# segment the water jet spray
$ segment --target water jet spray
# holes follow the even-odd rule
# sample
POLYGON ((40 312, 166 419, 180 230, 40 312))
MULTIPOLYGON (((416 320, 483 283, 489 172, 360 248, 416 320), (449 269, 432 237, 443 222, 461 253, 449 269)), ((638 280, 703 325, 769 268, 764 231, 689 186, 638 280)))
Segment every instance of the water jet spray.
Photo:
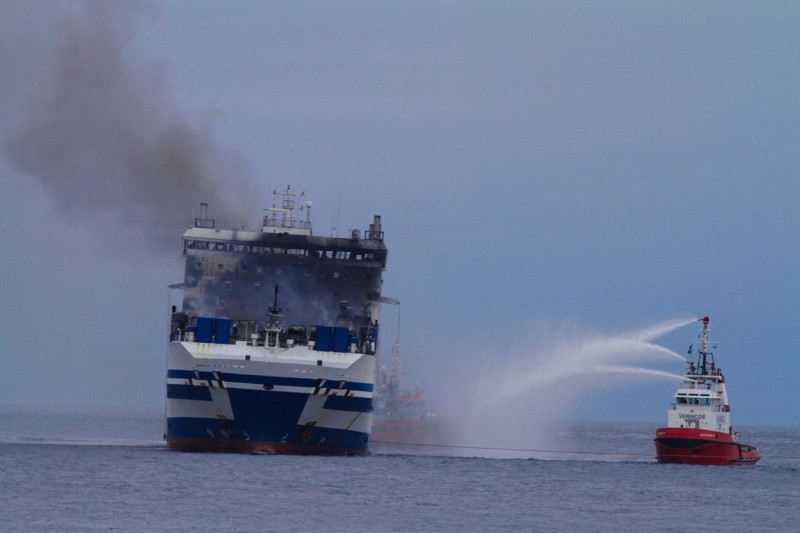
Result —
MULTIPOLYGON (((499 435, 503 440, 503 445, 538 446, 548 445, 552 434, 548 428, 579 401, 586 393, 610 384, 621 376, 635 380, 648 379, 682 380, 682 376, 668 372, 636 365, 637 362, 664 359, 687 360, 678 353, 650 341, 697 321, 693 318, 669 321, 626 334, 610 336, 572 336, 533 352, 514 351, 488 370, 481 366, 480 377, 475 380, 477 384, 465 413, 461 441, 465 444, 485 443, 495 445, 499 435)), ((525 346, 535 346, 537 342, 528 342, 525 346)))

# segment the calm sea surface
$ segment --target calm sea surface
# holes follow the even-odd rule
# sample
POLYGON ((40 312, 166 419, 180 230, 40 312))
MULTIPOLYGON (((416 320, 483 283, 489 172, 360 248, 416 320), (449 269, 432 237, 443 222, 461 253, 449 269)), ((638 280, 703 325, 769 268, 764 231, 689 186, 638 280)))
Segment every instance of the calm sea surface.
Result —
POLYGON ((375 447, 370 457, 313 457, 199 454, 166 451, 162 442, 162 413, 156 410, 113 410, 0 406, 0 531, 579 531, 683 531, 712 529, 734 531, 793 531, 800 523, 800 428, 748 427, 736 428, 762 451, 762 460, 754 467, 720 467, 661 465, 654 462, 652 439, 656 425, 637 423, 570 422, 562 426, 560 453, 538 451, 525 458, 488 458, 481 450, 451 449, 401 450, 375 447))

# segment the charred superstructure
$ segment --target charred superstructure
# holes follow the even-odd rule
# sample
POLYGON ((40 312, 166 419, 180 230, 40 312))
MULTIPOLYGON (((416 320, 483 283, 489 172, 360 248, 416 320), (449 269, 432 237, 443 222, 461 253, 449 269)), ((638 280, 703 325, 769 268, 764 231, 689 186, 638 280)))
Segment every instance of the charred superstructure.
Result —
MULTIPOLYGON (((350 238, 312 236, 310 216, 299 220, 293 217, 296 195, 288 189, 278 194, 283 197, 280 207, 267 208, 260 231, 216 230, 214 220, 206 218, 205 208, 201 208, 201 215, 183 236, 183 252, 186 260, 185 269, 183 311, 190 316, 225 316, 237 320, 239 340, 249 340, 255 323, 267 317, 275 283, 279 284, 283 319, 290 324, 336 324, 354 329, 366 326, 378 316, 382 281, 381 274, 386 265, 387 253, 378 215, 362 239, 359 229, 353 230, 350 238)), ((301 209, 310 212, 311 205, 308 201, 301 209)))
POLYGON ((198 219, 183 235, 185 266, 182 305, 172 310, 167 391, 167 445, 173 449, 288 453, 367 453, 371 418, 382 274, 386 266, 387 252, 378 215, 363 234, 355 228, 346 238, 313 235, 310 220, 311 201, 297 207, 297 199, 304 196, 287 189, 273 194, 281 201, 266 210, 259 230, 219 229, 202 204, 198 219))

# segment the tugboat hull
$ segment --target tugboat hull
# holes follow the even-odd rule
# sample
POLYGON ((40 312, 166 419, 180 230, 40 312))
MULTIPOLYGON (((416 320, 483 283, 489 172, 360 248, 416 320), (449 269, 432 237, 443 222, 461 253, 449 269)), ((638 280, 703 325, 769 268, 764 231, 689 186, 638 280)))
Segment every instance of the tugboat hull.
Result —
POLYGON ((659 463, 692 464, 701 465, 753 465, 760 459, 760 455, 756 447, 737 442, 731 434, 692 428, 659 428, 656 433, 655 443, 656 449, 656 458, 659 463))

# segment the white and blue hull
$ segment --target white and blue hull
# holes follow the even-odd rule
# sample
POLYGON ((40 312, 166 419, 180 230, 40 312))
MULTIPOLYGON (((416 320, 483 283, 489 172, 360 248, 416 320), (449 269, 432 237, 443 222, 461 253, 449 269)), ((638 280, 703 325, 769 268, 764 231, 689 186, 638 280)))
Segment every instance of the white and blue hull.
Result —
POLYGON ((169 345, 167 376, 167 443, 169 448, 181 450, 260 453, 337 454, 367 454, 371 422, 375 367, 375 355, 356 353, 321 352, 305 345, 278 349, 239 343, 234 345, 173 341, 169 345))

